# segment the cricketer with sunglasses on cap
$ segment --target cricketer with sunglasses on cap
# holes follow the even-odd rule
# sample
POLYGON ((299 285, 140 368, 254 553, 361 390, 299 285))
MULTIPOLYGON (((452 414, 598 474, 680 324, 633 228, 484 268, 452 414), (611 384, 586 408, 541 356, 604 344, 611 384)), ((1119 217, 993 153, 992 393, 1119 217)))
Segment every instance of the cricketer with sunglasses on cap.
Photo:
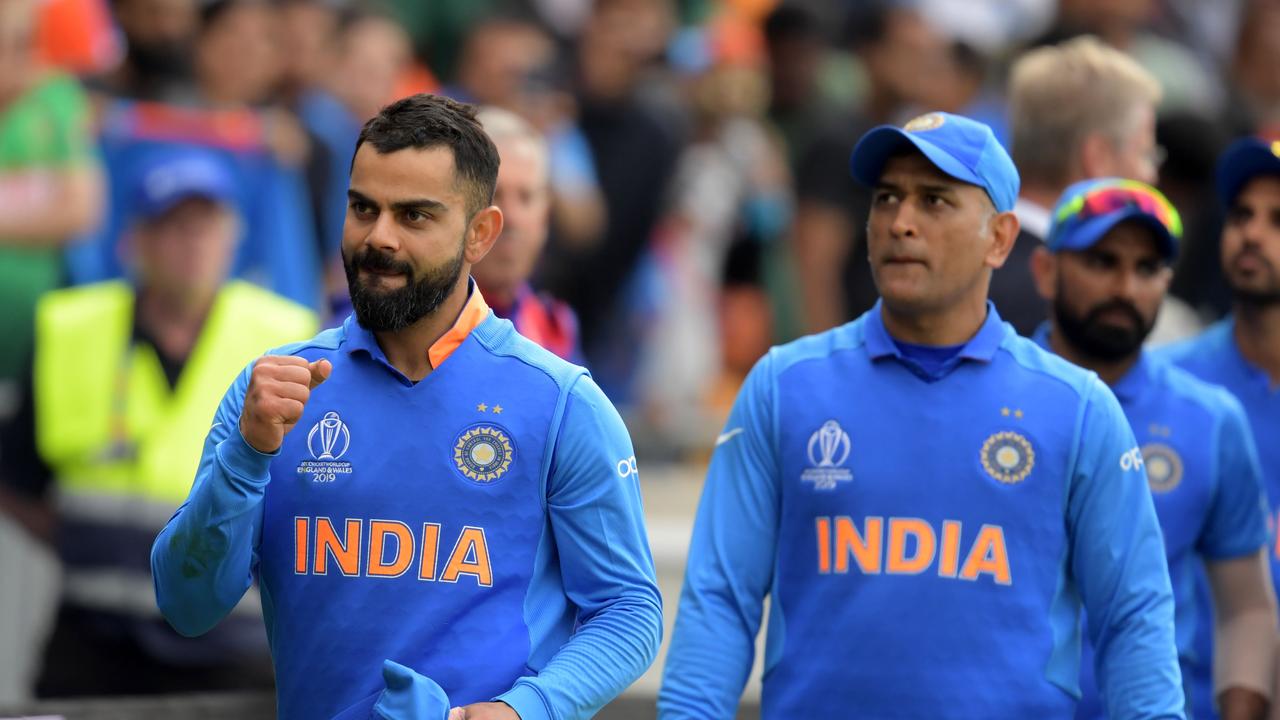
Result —
POLYGON ((660 718, 732 718, 750 667, 765 596, 770 597, 762 702, 763 718, 1070 718, 1079 700, 1081 608, 1098 620, 1088 626, 1105 703, 1113 719, 1184 718, 1183 697, 1174 638, 1174 605, 1155 511, 1136 441, 1114 395, 1095 375, 1043 350, 1002 321, 986 296, 991 272, 1005 261, 1016 235, 1017 170, 988 127, 963 117, 933 112, 899 127, 880 126, 862 137, 851 157, 852 176, 873 190, 868 222, 869 261, 882 300, 850 324, 773 349, 751 371, 715 449, 696 519, 685 580, 659 698, 660 718))
MULTIPOLYGON (((1160 353, 1201 379, 1223 386, 1234 394, 1246 411, 1258 449, 1272 521, 1280 516, 1280 142, 1250 137, 1238 139, 1220 157, 1216 174, 1218 196, 1227 211, 1220 248, 1223 273, 1233 294, 1232 313, 1196 338, 1162 349, 1160 353)), ((1212 624, 1207 618, 1200 623, 1195 646, 1204 654, 1212 648, 1212 624)), ((1280 580, 1280 544, 1273 536, 1270 557, 1273 584, 1280 580)), ((1193 686, 1208 687, 1210 678, 1200 675, 1192 677, 1193 686)), ((1196 704, 1197 719, 1211 716, 1211 709, 1196 704)), ((1202 581, 1198 587, 1202 595, 1209 594, 1202 581)))
MULTIPOLYGON (((1267 513, 1257 453, 1243 408, 1227 390, 1207 383, 1142 349, 1170 283, 1182 228, 1178 213, 1156 189, 1133 180, 1099 179, 1069 186, 1055 207, 1045 245, 1032 255, 1032 270, 1040 293, 1051 306, 1050 318, 1033 335, 1039 345, 1097 373, 1114 391, 1138 440, 1161 527, 1175 602, 1175 632, 1189 708, 1194 704, 1212 706, 1216 697, 1224 718, 1263 718, 1271 696, 1277 628, 1275 600, 1267 557, 1267 513), (1216 625, 1217 651, 1198 652, 1193 641, 1200 621, 1216 625), (1202 607, 1194 586, 1202 563, 1212 587, 1213 611, 1202 607), (1216 682, 1199 688, 1190 681, 1195 676, 1216 677, 1216 682)), ((1093 645, 1086 644, 1081 671, 1083 698, 1076 716, 1082 720, 1107 717, 1092 670, 1093 645)))

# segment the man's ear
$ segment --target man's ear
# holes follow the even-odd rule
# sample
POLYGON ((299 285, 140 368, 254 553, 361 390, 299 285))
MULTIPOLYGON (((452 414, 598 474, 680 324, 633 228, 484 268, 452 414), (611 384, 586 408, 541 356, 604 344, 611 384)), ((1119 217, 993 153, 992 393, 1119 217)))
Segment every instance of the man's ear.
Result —
POLYGON ((504 220, 502 212, 497 206, 491 205, 476 213, 471 220, 466 235, 464 246, 464 258, 469 265, 474 265, 484 258, 493 246, 502 231, 504 220))
POLYGON ((1019 222, 1014 212, 1002 212, 994 215, 988 222, 992 240, 989 246, 985 260, 986 265, 994 270, 1003 266, 1012 250, 1020 232, 1019 222))
POLYGON ((1030 259, 1031 273, 1039 295, 1047 301, 1051 302, 1055 299, 1057 292, 1057 269, 1058 257, 1042 245, 1035 249, 1030 259))

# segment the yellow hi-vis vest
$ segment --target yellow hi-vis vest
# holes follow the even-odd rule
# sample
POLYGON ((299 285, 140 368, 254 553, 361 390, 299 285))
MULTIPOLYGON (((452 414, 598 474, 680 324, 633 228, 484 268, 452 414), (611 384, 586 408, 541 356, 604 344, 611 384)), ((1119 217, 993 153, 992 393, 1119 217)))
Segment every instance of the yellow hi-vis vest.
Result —
MULTIPOLYGON (((126 283, 116 281, 56 291, 43 297, 37 306, 34 389, 37 449, 56 479, 58 510, 65 524, 90 523, 96 527, 156 533, 186 497, 196 473, 203 445, 219 402, 237 374, 266 350, 311 337, 318 329, 314 312, 251 284, 232 280, 220 291, 174 388, 170 387, 154 347, 133 342, 135 291, 126 283)), ((138 612, 155 607, 148 588, 123 589, 116 578, 110 592, 88 588, 88 605, 130 605, 138 612)), ((73 566, 67 567, 67 591, 78 596, 73 566)))

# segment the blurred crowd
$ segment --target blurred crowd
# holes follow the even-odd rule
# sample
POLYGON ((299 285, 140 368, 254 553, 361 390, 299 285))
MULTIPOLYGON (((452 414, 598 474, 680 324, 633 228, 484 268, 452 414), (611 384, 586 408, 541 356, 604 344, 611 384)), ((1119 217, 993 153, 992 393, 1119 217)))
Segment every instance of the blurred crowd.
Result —
MULTIPOLYGON (((533 170, 498 187, 512 235, 528 234, 520 251, 498 251, 478 279, 494 307, 522 315, 555 351, 584 363, 624 414, 646 460, 699 458, 710 447, 745 373, 769 345, 846 322, 871 307, 876 298, 862 242, 868 199, 848 175, 849 150, 866 129, 942 109, 991 124, 1023 171, 1025 240, 993 285, 1002 313, 1026 333, 1045 315, 1024 263, 1035 242, 1036 206, 1043 217, 1080 162, 1158 183, 1185 219, 1186 233, 1162 338, 1185 336, 1227 312, 1230 299, 1216 260, 1223 210, 1213 201, 1212 166, 1221 149, 1235 136, 1280 133, 1280 0, 402 0, 5 0, 0 3, 0 334, 0 506, 36 536, 56 536, 46 489, 77 451, 65 428, 78 409, 49 385, 58 372, 103 378, 114 425, 133 422, 139 382, 118 358, 141 343, 153 348, 160 395, 212 397, 199 419, 207 424, 224 386, 194 388, 205 375, 223 384, 233 371, 206 369, 202 331, 219 316, 233 331, 261 318, 279 319, 252 340, 277 345, 342 321, 350 308, 339 250, 352 152, 362 123, 392 99, 416 92, 436 92, 510 113, 484 120, 502 150, 504 172, 521 173, 519 137, 534 132, 533 170), (1140 71, 1115 102, 1148 102, 1134 142, 1091 155, 1084 141, 1090 104, 1110 101, 1084 78, 1077 99, 1036 96, 1057 71, 1034 68, 1032 52, 1053 46, 1091 54, 1119 51, 1140 71), (80 310, 113 301, 125 287, 122 348, 99 320, 77 324, 80 310), (40 358, 45 343, 81 353, 82 365, 40 358)), ((58 510, 91 525, 105 511, 90 494, 58 510)), ((83 692, 87 678, 40 676, 43 694, 83 692)), ((157 634, 146 648, 153 657, 192 657, 157 634)), ((97 603, 100 577, 67 588, 97 603)), ((176 505, 173 493, 155 492, 155 516, 176 505)), ((243 677, 209 674, 209 684, 251 683, 243 677)), ((57 635, 49 652, 83 653, 57 635)), ((127 691, 122 676, 92 689, 127 691)), ((138 596, 112 586, 120 605, 138 596)))

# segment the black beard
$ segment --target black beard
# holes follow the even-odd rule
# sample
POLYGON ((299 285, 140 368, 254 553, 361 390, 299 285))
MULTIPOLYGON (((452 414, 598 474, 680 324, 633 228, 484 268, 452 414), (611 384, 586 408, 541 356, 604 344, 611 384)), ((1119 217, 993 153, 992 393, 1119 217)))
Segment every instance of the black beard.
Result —
POLYGON ((1079 352, 1089 358, 1104 362, 1113 362, 1125 359, 1138 352, 1155 323, 1147 324, 1133 304, 1120 300, 1114 300, 1095 307, 1082 318, 1074 316, 1060 299, 1052 304, 1057 326, 1066 341, 1079 352), (1113 325, 1101 323, 1098 318, 1102 313, 1118 309, 1134 319, 1133 329, 1124 329, 1113 325))
POLYGON ((411 267, 405 262, 396 260, 389 254, 367 250, 358 253, 351 257, 342 256, 353 308, 358 324, 371 331, 398 331, 436 311, 457 283, 463 264, 463 252, 460 246, 457 256, 442 266, 428 270, 420 279, 415 279, 411 267), (410 280, 405 286, 394 290, 384 291, 370 289, 360 281, 359 274, 360 269, 376 272, 392 272, 404 274, 410 280))

